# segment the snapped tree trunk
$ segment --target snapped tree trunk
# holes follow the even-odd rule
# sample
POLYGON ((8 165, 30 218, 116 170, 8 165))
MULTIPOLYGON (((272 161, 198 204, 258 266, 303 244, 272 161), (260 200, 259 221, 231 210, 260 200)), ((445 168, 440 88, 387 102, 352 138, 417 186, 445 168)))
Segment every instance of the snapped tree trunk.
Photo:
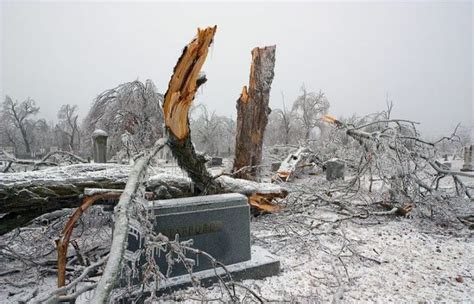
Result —
POLYGON ((197 154, 191 141, 188 113, 197 90, 200 85, 206 82, 205 76, 200 73, 201 68, 204 63, 208 53, 208 49, 213 40, 217 27, 215 26, 204 29, 198 29, 198 35, 185 48, 174 69, 174 72, 170 80, 167 92, 164 97, 163 109, 166 129, 168 134, 168 144, 179 166, 186 171, 195 184, 201 194, 210 194, 223 192, 221 185, 213 178, 207 170, 205 165, 206 161, 203 155, 197 154))
POLYGON ((274 75, 275 56, 276 46, 269 46, 261 48, 254 48, 252 51, 252 60, 250 74, 249 86, 244 86, 241 94, 237 102, 237 124, 236 137, 235 156, 233 170, 235 177, 251 180, 256 180, 261 162, 263 138, 270 111, 268 106, 270 90, 274 75), (249 167, 245 171, 243 167, 249 167))

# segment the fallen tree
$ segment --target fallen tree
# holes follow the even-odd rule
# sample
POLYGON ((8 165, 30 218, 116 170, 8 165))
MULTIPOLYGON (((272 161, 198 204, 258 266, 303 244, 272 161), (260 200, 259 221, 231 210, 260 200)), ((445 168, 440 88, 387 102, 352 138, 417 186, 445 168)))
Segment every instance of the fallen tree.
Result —
POLYGON ((0 213, 4 213, 0 223, 0 234, 3 234, 15 228, 25 225, 33 219, 45 213, 64 208, 74 208, 80 205, 84 189, 88 187, 115 189, 123 188, 125 184, 130 170, 129 166, 110 164, 79 164, 74 165, 50 168, 44 170, 2 174, 0 176, 0 213))
MULTIPOLYGON (((348 181, 349 188, 360 190, 364 181, 368 181, 368 192, 371 196, 375 187, 384 189, 383 197, 374 199, 381 206, 387 209, 396 209, 398 214, 405 215, 409 212, 414 215, 430 217, 438 217, 442 220, 460 215, 450 211, 447 205, 451 202, 457 200, 471 199, 470 187, 459 177, 474 177, 473 174, 452 170, 437 160, 440 156, 436 145, 443 141, 456 141, 456 129, 450 137, 444 137, 435 142, 430 142, 423 139, 417 129, 418 122, 402 119, 394 119, 390 117, 391 104, 388 109, 372 117, 350 123, 340 121, 329 115, 324 116, 324 120, 337 127, 335 137, 342 135, 347 136, 356 142, 354 146, 350 145, 347 156, 351 155, 352 168, 355 175, 348 181), (451 176, 454 187, 441 187, 440 180, 451 176)), ((344 153, 341 148, 339 153, 344 153)))
MULTIPOLYGON (((265 210, 270 211, 271 201, 275 198, 286 196, 287 190, 271 188, 273 191, 261 190, 262 185, 252 185, 252 191, 242 190, 243 183, 230 178, 213 176, 206 170, 206 159, 195 151, 190 135, 188 112, 197 89, 207 80, 200 70, 206 58, 209 45, 212 43, 216 27, 199 30, 197 36, 184 50, 176 65, 164 98, 163 106, 167 136, 166 143, 170 148, 180 167, 185 170, 194 184, 193 190, 187 183, 180 183, 179 177, 172 177, 160 182, 155 177, 153 186, 147 186, 148 191, 156 191, 156 198, 176 197, 231 192, 240 192, 248 196, 251 204, 259 208, 265 206, 265 210)), ((75 208, 81 205, 84 188, 124 189, 131 168, 127 165, 107 164, 80 164, 36 171, 6 174, 1 176, 0 185, 0 211, 3 215, 0 227, 0 235, 22 225, 43 214, 63 208, 75 208)), ((252 68, 250 91, 250 97, 259 92, 269 93, 270 84, 273 77, 274 47, 253 50, 256 67, 252 68), (271 77, 263 78, 259 76, 266 69, 271 69, 271 77)), ((29 163, 36 167, 40 164, 45 164, 53 154, 49 154, 39 162, 29 163)), ((84 163, 83 159, 64 153, 66 157, 84 163)))
MULTIPOLYGON (((32 220, 41 215, 63 208, 75 208, 81 206, 83 197, 94 195, 86 192, 87 188, 120 189, 124 188, 131 169, 130 165, 110 164, 78 164, 45 169, 38 171, 19 172, 0 175, 0 213, 4 214, 0 222, 0 236, 16 228, 26 225, 32 220)), ((155 169, 161 172, 148 177, 145 183, 146 191, 153 192, 153 199, 160 199, 184 197, 197 195, 198 189, 190 178, 172 174, 164 169, 155 169)), ((285 189, 279 186, 266 183, 259 183, 231 178, 227 176, 211 177, 215 183, 220 185, 223 192, 238 192, 252 198, 251 203, 259 196, 268 199, 272 197, 284 197, 288 193, 285 189)), ((105 203, 102 201, 97 204, 105 203)))
POLYGON ((109 297, 118 279, 123 256, 125 250, 129 227, 129 218, 132 201, 137 194, 140 184, 146 173, 146 170, 151 160, 165 145, 165 140, 161 139, 156 144, 152 151, 147 155, 137 160, 130 174, 124 190, 114 211, 115 218, 114 229, 111 248, 109 257, 103 274, 99 281, 94 293, 93 303, 104 303, 108 302, 109 297))

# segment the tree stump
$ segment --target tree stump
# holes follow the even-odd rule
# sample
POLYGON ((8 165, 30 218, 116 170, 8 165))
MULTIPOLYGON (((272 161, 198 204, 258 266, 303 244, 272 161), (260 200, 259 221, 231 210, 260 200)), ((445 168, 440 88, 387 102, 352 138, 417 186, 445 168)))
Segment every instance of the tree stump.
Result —
POLYGON ((235 177, 251 180, 256 180, 258 175, 262 157, 262 148, 264 132, 268 121, 268 116, 271 111, 268 106, 270 90, 274 75, 275 56, 276 46, 269 46, 261 48, 254 48, 252 51, 252 61, 250 75, 249 86, 244 86, 241 94, 237 102, 237 120, 236 141, 235 156, 233 168, 233 172, 236 172, 235 177), (240 170, 245 167, 250 167, 246 170, 240 170))

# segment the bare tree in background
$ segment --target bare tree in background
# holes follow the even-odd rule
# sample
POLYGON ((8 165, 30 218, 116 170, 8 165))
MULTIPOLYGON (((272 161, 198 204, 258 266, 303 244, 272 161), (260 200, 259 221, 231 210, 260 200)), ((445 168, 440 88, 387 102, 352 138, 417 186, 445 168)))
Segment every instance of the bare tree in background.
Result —
POLYGON ((34 129, 40 121, 34 119, 34 117, 39 111, 39 107, 37 107, 34 100, 30 98, 28 98, 22 102, 14 101, 7 95, 3 104, 2 115, 2 120, 4 124, 5 131, 9 140, 14 146, 18 146, 18 141, 21 141, 24 146, 26 154, 31 155, 32 150, 33 134, 34 129))
POLYGON ((191 126, 193 142, 194 142, 198 150, 211 154, 217 155, 220 152, 231 152, 235 137, 235 130, 236 124, 233 119, 218 115, 214 112, 216 111, 210 112, 205 105, 201 104, 193 108, 195 118, 191 120, 191 126), (195 114, 198 110, 200 115, 195 114))
POLYGON ((300 122, 304 130, 304 137, 307 141, 310 137, 312 130, 321 125, 321 119, 322 115, 326 114, 329 108, 329 103, 325 95, 321 90, 319 93, 309 92, 306 89, 304 84, 301 89, 302 93, 294 102, 292 110, 295 115, 296 119, 300 122))
POLYGON ((58 124, 56 125, 56 129, 65 137, 66 141, 65 143, 62 143, 63 148, 67 148, 75 152, 80 144, 79 128, 78 123, 77 105, 72 105, 66 104, 61 106, 57 116, 59 120, 58 124))
POLYGON ((200 114, 197 119, 193 120, 191 128, 194 132, 192 136, 199 150, 209 153, 214 154, 218 151, 218 136, 222 128, 221 126, 222 122, 219 117, 214 111, 210 113, 205 105, 201 104, 198 108, 200 110, 200 114))
POLYGON ((16 129, 12 123, 7 119, 5 119, 5 115, 2 110, 0 118, 0 143, 5 146, 9 146, 13 147, 17 152, 18 148, 18 144, 19 146, 18 140, 16 136, 16 129))
POLYGON ((98 128, 102 129, 109 134, 109 152, 113 155, 123 148, 122 135, 127 133, 127 143, 128 147, 132 147, 134 151, 139 151, 145 148, 153 146, 154 142, 163 135, 163 111, 160 104, 163 99, 162 95, 158 93, 155 86, 151 80, 147 80, 145 84, 139 81, 135 81, 122 84, 114 88, 101 93, 95 100, 83 124, 84 134, 83 143, 89 143, 84 146, 90 147, 91 135, 94 130, 98 128))
POLYGON ((275 114, 278 121, 279 130, 280 130, 282 137, 282 144, 288 145, 290 142, 290 133, 292 129, 292 126, 293 112, 286 107, 283 92, 281 93, 282 97, 282 109, 274 109, 273 111, 275 114))
POLYGON ((234 146, 235 141, 236 131, 236 121, 231 117, 221 117, 222 122, 223 126, 223 139, 225 140, 220 140, 220 144, 225 146, 221 147, 221 151, 226 152, 228 156, 231 156, 235 151, 234 152, 235 144, 234 146))

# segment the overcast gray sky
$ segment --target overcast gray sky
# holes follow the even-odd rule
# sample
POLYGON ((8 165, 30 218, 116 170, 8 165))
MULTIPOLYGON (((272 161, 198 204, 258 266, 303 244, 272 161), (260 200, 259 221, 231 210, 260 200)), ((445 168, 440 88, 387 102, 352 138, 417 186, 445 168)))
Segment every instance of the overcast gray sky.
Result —
POLYGON ((161 93, 165 91, 174 66, 184 45, 196 34, 196 28, 217 24, 218 28, 214 45, 204 67, 209 81, 196 99, 221 114, 236 117, 235 104, 243 86, 248 82, 251 49, 256 46, 277 44, 277 59, 270 103, 272 107, 281 107, 281 91, 288 104, 296 98, 303 82, 308 90, 325 92, 331 104, 330 112, 335 115, 367 114, 385 108, 386 95, 395 102, 394 116, 420 121, 423 125, 422 130, 430 136, 448 132, 459 122, 472 125, 473 113, 473 2, 387 2, 295 3, 291 2, 269 3, 212 3, 62 2, 2 2, 1 95, 7 94, 20 101, 31 96, 41 107, 41 116, 54 120, 60 104, 78 104, 82 117, 86 114, 93 99, 101 92, 127 81, 152 79, 161 93))

